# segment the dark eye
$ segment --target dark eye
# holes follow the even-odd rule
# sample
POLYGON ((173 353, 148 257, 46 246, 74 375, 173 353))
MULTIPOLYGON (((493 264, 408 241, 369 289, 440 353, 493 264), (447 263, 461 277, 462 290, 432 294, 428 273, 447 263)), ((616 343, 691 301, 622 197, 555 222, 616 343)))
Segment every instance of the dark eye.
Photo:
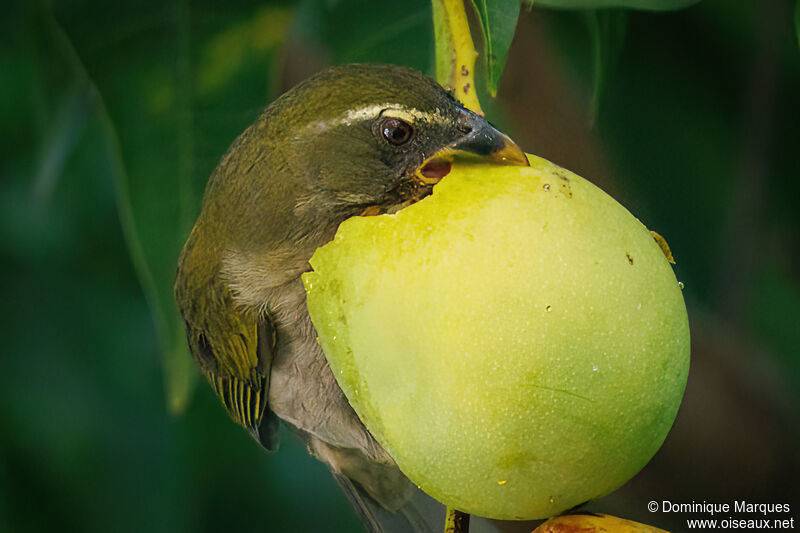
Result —
POLYGON ((384 120, 381 126, 381 131, 384 138, 390 143, 397 146, 407 143, 413 135, 414 131, 413 127, 404 121, 396 118, 389 118, 384 120))

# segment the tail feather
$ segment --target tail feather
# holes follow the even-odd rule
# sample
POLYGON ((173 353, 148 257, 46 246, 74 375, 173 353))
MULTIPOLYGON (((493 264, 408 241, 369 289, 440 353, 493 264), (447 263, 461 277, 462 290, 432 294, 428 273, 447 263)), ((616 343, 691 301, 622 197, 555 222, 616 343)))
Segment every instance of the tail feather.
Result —
MULTIPOLYGON (((344 492, 364 523, 367 533, 442 533, 444 529, 446 510, 444 506, 416 488, 410 500, 402 507, 395 512, 385 509, 355 483, 344 476, 334 473, 334 477, 344 492)), ((505 525, 510 526, 509 531, 530 531, 538 524, 534 522, 500 522, 473 516, 470 522, 469 533, 499 533, 506 530, 505 525)))
POLYGON ((334 477, 362 519, 368 533, 439 533, 443 530, 446 508, 422 492, 415 489, 415 493, 408 502, 395 512, 389 511, 380 505, 355 483, 344 476, 334 473, 334 477))

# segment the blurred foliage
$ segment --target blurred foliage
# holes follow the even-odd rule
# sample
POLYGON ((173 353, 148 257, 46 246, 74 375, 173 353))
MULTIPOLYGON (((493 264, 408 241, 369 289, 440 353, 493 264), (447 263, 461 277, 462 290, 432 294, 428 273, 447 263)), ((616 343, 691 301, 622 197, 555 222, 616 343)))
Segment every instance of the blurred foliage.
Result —
POLYGON ((685 8, 699 2, 701 0, 525 0, 532 4, 562 9, 592 9, 615 8, 622 8, 657 11, 666 11, 685 8))
POLYGON ((357 0, 300 0, 296 8, 295 21, 292 28, 292 42, 301 42, 308 46, 314 44, 319 46, 332 64, 348 62, 380 62, 406 65, 424 71, 429 71, 433 57, 432 26, 430 0, 409 0, 402 2, 364 2, 357 0))
MULTIPOLYGON (((229 144, 279 92, 328 62, 379 61, 410 65, 433 74, 433 42, 429 1, 375 2, 336 0, 197 2, 148 2, 131 6, 87 0, 63 0, 52 4, 12 1, 0 22, 0 240, 4 350, 0 364, 0 531, 209 531, 230 530, 303 531, 359 531, 359 524, 330 476, 287 434, 277 455, 266 455, 230 420, 204 385, 182 417, 170 417, 164 410, 162 351, 172 354, 167 364, 179 368, 173 407, 185 403, 193 376, 170 294, 175 259, 197 212, 205 180, 229 144)), ((800 265, 796 117, 800 115, 800 57, 790 1, 733 2, 709 0, 675 13, 549 10, 538 6, 588 4, 589 0, 540 0, 519 18, 535 20, 555 69, 547 75, 564 79, 568 97, 585 123, 596 108, 593 135, 610 167, 608 185, 626 206, 670 241, 693 316, 711 313, 765 349, 747 354, 756 365, 775 365, 790 393, 790 408, 796 413, 800 380, 800 340, 795 322, 800 313, 800 265)), ((497 102, 482 97, 487 115, 521 140, 532 124, 555 137, 568 119, 564 114, 548 122, 525 107, 504 108, 510 94, 501 80, 497 102)), ((525 70, 530 51, 511 47, 508 69, 525 70)), ((610 0, 602 5, 659 9, 653 0, 610 0)), ((525 100, 545 98, 527 89, 535 81, 522 77, 525 100)), ((675 9, 694 2, 676 0, 659 4, 675 9)), ((557 163, 580 168, 582 158, 557 163)), ((726 480, 708 481, 722 493, 726 480)))
POLYGON ((795 28, 797 33, 798 45, 800 45, 800 0, 796 1, 795 10, 795 28))
POLYGON ((612 73, 615 68, 623 49, 625 35, 627 28, 627 12, 623 10, 591 10, 586 12, 586 19, 592 44, 593 82, 592 98, 590 105, 590 121, 594 122, 599 107, 606 78, 612 73))
POLYGON ((58 2, 54 19, 45 28, 68 57, 70 70, 80 83, 92 85, 100 94, 109 137, 113 140, 115 165, 112 173, 118 182, 120 214, 133 260, 154 314, 165 363, 170 409, 181 411, 188 400, 192 380, 195 376, 172 292, 175 260, 198 214, 203 187, 217 160, 219 133, 232 139, 264 101, 271 99, 269 73, 288 27, 290 12, 286 5, 228 6, 221 10, 215 3, 147 2, 88 10, 85 2, 58 2))

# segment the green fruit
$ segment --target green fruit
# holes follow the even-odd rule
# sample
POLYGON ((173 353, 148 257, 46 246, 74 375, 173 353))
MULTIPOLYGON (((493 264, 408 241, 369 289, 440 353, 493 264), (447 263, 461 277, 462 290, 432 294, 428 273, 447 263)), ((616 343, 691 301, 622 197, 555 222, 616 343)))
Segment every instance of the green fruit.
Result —
POLYGON ((617 202, 585 179, 532 155, 530 167, 492 166, 455 166, 431 196, 392 215, 352 218, 342 224, 333 242, 319 249, 310 261, 314 271, 305 275, 308 308, 334 375, 361 420, 409 478, 432 497, 463 511, 497 519, 531 519, 548 517, 611 492, 636 474, 661 446, 675 418, 685 386, 689 364, 689 332, 685 303, 671 267, 649 231, 617 202))

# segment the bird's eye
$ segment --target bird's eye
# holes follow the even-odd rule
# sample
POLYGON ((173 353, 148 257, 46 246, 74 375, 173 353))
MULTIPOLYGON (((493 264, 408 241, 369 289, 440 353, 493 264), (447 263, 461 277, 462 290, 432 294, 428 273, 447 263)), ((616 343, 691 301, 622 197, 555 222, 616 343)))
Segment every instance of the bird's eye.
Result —
POLYGON ((413 127, 404 121, 396 118, 387 118, 381 125, 381 131, 384 138, 391 144, 398 146, 407 143, 412 137, 414 133, 413 127))

